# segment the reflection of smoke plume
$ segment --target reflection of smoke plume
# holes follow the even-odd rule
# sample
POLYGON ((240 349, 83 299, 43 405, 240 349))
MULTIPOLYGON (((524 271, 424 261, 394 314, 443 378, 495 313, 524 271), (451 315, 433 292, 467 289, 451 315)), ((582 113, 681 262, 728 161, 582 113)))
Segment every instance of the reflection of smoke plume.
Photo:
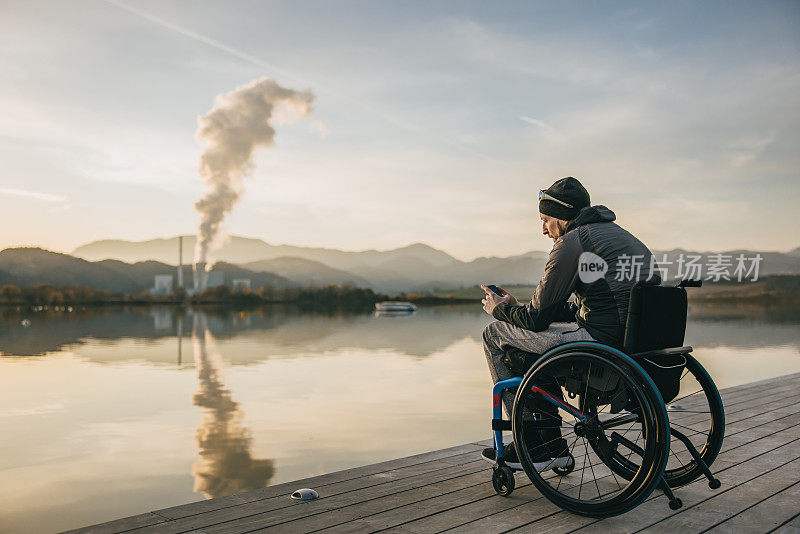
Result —
POLYGON ((253 459, 250 452, 251 438, 248 430, 241 427, 242 415, 237 402, 232 399, 230 391, 224 388, 221 379, 223 367, 222 360, 215 348, 214 339, 208 329, 204 316, 196 317, 193 333, 194 357, 198 372, 199 388, 193 399, 195 405, 205 409, 205 413, 196 434, 200 457, 193 467, 192 473, 195 478, 194 491, 203 492, 209 499, 265 487, 274 475, 273 459, 253 459))
MULTIPOLYGON (((206 145, 200 161, 200 172, 207 187, 205 195, 194 204, 201 216, 194 262, 209 260, 209 252, 220 245, 219 225, 237 203, 243 191, 243 177, 253 169, 252 155, 255 148, 261 146, 271 146, 276 130, 269 124, 277 105, 296 117, 304 117, 310 112, 313 95, 309 92, 300 92, 282 87, 269 78, 262 78, 229 93, 216 96, 212 111, 198 119, 197 138, 206 145)), ((205 268, 209 269, 213 264, 209 262, 205 268)))

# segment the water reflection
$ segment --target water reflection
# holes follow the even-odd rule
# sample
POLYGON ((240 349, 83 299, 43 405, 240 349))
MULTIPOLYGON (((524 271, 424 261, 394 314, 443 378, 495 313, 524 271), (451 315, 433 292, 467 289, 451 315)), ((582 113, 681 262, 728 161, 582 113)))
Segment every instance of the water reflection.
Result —
MULTIPOLYGON (((425 358, 466 338, 479 342, 482 329, 490 320, 477 304, 421 308, 413 314, 389 317, 370 314, 351 314, 311 312, 283 306, 273 306, 247 311, 215 310, 202 312, 207 329, 218 339, 241 337, 262 345, 262 350, 228 355, 232 364, 254 363, 269 358, 271 354, 306 356, 345 349, 390 350, 409 356, 425 358)), ((0 315, 0 355, 23 356, 41 356, 94 340, 111 341, 127 338, 152 341, 176 335, 180 341, 184 320, 192 321, 196 313, 190 308, 154 308, 92 309, 70 313, 48 313, 22 314, 7 311, 0 315), (21 325, 23 318, 31 321, 29 328, 21 325)), ((795 306, 772 306, 737 304, 699 304, 691 303, 686 342, 696 348, 725 346, 744 349, 789 345, 800 349, 797 327, 800 322, 800 309, 795 306)), ((174 364, 177 357, 153 352, 147 356, 148 361, 174 364)), ((121 353, 115 356, 104 355, 106 361, 125 360, 127 355, 121 353)))
MULTIPOLYGON (((36 533, 70 528, 184 503, 203 495, 215 497, 486 438, 490 383, 481 346, 481 332, 490 319, 477 304, 447 307, 421 307, 414 315, 395 317, 311 312, 276 306, 247 311, 133 307, 78 310, 72 313, 0 313, 0 471, 1 531, 36 533)), ((691 305, 686 341, 721 388, 800 370, 800 315, 797 308, 735 305, 691 305)))
POLYGON ((193 403, 205 412, 196 436, 200 459, 193 465, 194 491, 201 492, 209 499, 229 495, 267 486, 275 473, 273 459, 253 459, 250 450, 252 438, 248 429, 242 426, 243 415, 237 402, 233 400, 230 390, 224 387, 222 376, 224 370, 222 358, 216 348, 215 340, 208 327, 206 316, 195 313, 192 336, 199 388, 193 397, 193 403))
MULTIPOLYGON (((490 320, 478 305, 422 309, 411 315, 396 317, 375 317, 371 314, 350 314, 311 312, 283 306, 271 306, 248 311, 219 310, 215 313, 202 311, 209 329, 217 339, 227 339, 240 336, 266 345, 265 349, 258 352, 262 360, 269 357, 270 349, 285 354, 305 355, 352 348, 394 350, 410 356, 425 357, 440 351, 465 338, 479 339, 485 324, 490 320)), ((43 313, 24 315, 9 313, 0 316, 0 355, 27 356, 40 356, 86 343, 92 340, 113 341, 128 338, 150 341, 178 335, 183 320, 191 320, 197 311, 181 308, 123 308, 78 311, 71 314, 43 313), (29 318, 32 323, 28 329, 20 326, 21 317, 29 318)), ((228 357, 234 364, 253 363, 253 354, 233 354, 228 357)), ((151 360, 161 354, 147 354, 148 362, 175 363, 175 357, 151 360)), ((127 358, 123 352, 115 356, 121 361, 127 358)))
POLYGON ((793 306, 771 306, 740 303, 736 304, 698 304, 690 306, 686 337, 687 344, 700 348, 731 347, 741 349, 753 349, 784 346, 789 346, 800 350, 800 337, 797 326, 800 322, 800 308, 793 306))

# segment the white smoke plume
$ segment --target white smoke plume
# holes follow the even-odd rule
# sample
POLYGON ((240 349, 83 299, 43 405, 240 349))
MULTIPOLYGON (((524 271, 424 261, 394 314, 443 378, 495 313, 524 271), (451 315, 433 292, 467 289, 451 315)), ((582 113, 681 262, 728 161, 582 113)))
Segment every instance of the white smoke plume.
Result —
POLYGON ((272 146, 275 133, 270 121, 278 119, 284 122, 308 116, 314 96, 310 91, 298 91, 282 87, 270 78, 261 78, 227 93, 215 96, 213 108, 205 115, 198 118, 197 139, 205 144, 205 149, 201 157, 199 170, 207 189, 205 193, 194 205, 201 216, 195 253, 195 263, 203 263, 207 271, 214 265, 210 254, 221 245, 224 238, 219 225, 239 201, 244 191, 244 177, 250 175, 253 169, 252 157, 255 148, 272 146), (281 111, 280 117, 274 117, 277 110, 281 111))

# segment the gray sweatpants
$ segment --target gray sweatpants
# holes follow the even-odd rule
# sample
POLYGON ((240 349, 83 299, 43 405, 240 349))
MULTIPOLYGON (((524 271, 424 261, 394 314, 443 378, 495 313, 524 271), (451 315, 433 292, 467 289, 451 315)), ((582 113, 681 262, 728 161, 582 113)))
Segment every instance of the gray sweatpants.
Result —
MULTIPOLYGON (((552 323, 548 329, 538 332, 529 331, 503 321, 495 321, 487 326, 483 333, 484 349, 493 383, 510 378, 515 376, 502 361, 505 348, 511 346, 531 353, 542 354, 552 348, 565 343, 577 341, 595 341, 587 331, 575 323, 552 323)), ((503 401, 509 417, 512 411, 515 392, 507 389, 503 396, 503 401)))

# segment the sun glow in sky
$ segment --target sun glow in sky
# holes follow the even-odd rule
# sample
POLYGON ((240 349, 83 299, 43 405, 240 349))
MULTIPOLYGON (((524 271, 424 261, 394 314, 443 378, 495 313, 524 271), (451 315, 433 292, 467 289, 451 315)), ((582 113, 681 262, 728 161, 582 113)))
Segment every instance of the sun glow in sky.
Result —
POLYGON ((541 233, 536 204, 537 191, 568 174, 582 179, 596 202, 615 210, 619 222, 653 248, 789 250, 800 245, 796 215, 800 188, 800 9, 798 2, 556 4, 524 2, 395 2, 25 1, 5 0, 0 9, 0 246, 35 245, 65 252, 94 239, 115 238, 138 240, 196 232, 198 218, 192 204, 203 192, 197 168, 201 147, 195 139, 198 116, 210 110, 214 96, 266 75, 297 90, 310 89, 316 96, 310 120, 277 126, 275 146, 257 153, 255 170, 243 199, 225 224, 228 233, 261 238, 269 242, 348 249, 386 249, 422 241, 463 259, 549 249, 551 244, 541 233))

